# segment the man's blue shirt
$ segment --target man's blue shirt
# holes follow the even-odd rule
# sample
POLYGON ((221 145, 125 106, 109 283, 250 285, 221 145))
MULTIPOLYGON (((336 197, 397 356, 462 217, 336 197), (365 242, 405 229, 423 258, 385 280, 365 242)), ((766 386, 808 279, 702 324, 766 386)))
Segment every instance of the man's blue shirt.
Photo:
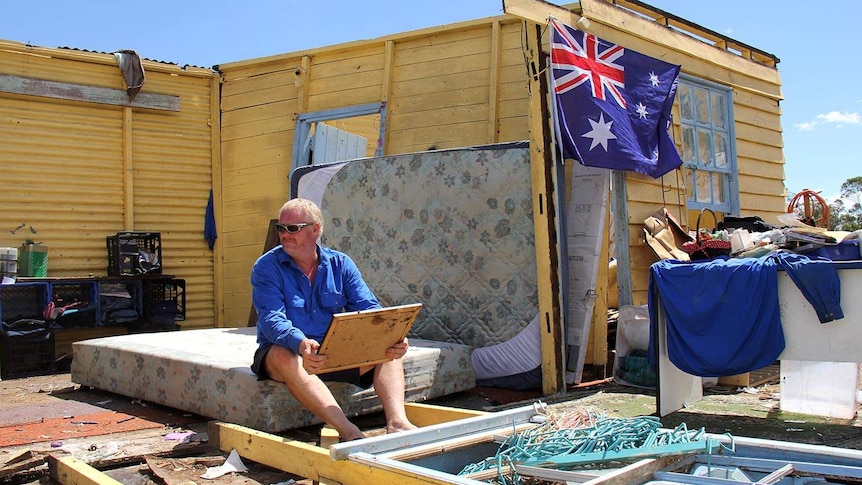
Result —
POLYGON ((297 352, 301 341, 307 337, 321 343, 334 314, 347 311, 355 311, 380 307, 379 302, 362 278, 359 269, 350 257, 341 252, 317 245, 319 260, 313 286, 291 257, 279 246, 268 251, 255 262, 251 273, 252 296, 254 306, 258 314, 257 339, 259 345, 275 344, 297 352))

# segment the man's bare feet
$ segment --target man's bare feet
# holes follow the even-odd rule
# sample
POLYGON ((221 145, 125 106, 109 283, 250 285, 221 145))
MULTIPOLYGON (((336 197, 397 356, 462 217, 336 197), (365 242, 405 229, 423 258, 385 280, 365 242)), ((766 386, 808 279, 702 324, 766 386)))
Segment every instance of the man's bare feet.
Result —
POLYGON ((387 423, 386 430, 387 434, 395 433, 415 429, 419 428, 408 421, 395 421, 387 423))
POLYGON ((339 438, 341 442, 347 441, 351 441, 359 439, 365 438, 365 436, 359 428, 351 423, 347 429, 342 430, 339 434, 339 438))

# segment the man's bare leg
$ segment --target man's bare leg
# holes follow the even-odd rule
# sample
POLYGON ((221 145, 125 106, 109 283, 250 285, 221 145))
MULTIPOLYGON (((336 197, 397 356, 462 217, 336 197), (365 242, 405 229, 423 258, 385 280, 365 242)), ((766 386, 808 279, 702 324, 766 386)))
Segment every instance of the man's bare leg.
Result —
POLYGON ((407 419, 404 405, 405 387, 404 373, 401 359, 396 359, 374 366, 374 384, 375 390, 382 404, 386 420, 387 433, 392 433, 418 428, 407 419))
POLYGON ((337 430, 342 440, 347 441, 365 437, 358 427, 349 421, 335 399, 328 387, 316 376, 308 374, 303 367, 301 358, 297 354, 274 344, 266 355, 264 367, 272 379, 286 384, 291 393, 301 405, 310 411, 323 421, 337 430))

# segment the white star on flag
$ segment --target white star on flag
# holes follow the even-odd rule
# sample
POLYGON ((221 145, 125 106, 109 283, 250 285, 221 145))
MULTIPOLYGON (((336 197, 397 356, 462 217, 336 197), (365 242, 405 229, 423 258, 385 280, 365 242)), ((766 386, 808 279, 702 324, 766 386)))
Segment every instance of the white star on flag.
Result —
POLYGON ((660 83, 658 76, 653 72, 650 72, 649 77, 650 82, 654 87, 659 85, 660 83))
POLYGON ((647 107, 642 103, 638 103, 636 107, 636 111, 640 118, 641 119, 646 119, 648 112, 647 107))
POLYGON ((582 137, 591 139, 590 151, 598 145, 602 145, 603 149, 607 152, 608 148, 608 140, 618 138, 613 134, 611 132, 611 127, 613 123, 613 120, 605 122, 602 113, 599 120, 595 121, 591 119, 587 119, 591 125, 592 129, 586 133, 582 135, 582 137))

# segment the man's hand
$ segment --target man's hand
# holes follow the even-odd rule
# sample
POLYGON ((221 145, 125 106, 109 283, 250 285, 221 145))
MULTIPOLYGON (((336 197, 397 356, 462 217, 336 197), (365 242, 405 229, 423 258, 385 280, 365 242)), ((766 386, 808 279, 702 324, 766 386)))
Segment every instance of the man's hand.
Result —
POLYGON ((312 375, 316 374, 324 367, 329 358, 325 355, 316 354, 321 345, 316 341, 312 339, 303 339, 300 344, 298 349, 302 362, 303 367, 308 374, 312 375))
POLYGON ((395 344, 387 349, 386 354, 387 357, 394 360, 402 358, 405 355, 408 348, 408 342, 407 337, 401 341, 395 344))

